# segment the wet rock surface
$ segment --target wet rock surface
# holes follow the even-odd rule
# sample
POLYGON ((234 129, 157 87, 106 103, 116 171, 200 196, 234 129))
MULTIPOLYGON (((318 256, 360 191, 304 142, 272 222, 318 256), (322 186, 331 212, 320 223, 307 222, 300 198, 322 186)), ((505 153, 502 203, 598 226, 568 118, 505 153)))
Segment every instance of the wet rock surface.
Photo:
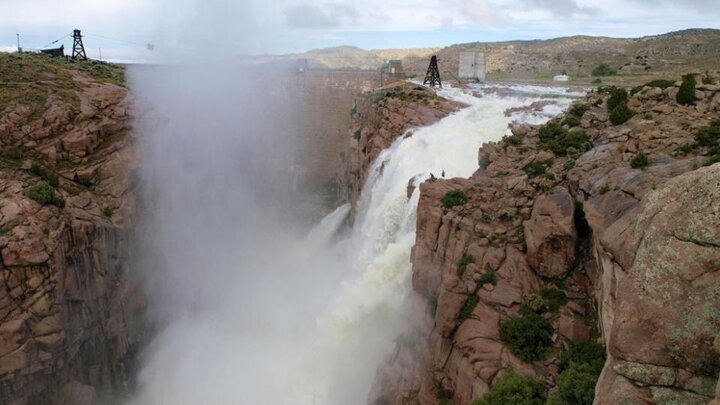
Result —
POLYGON ((0 402, 7 404, 88 404, 101 402, 111 394, 126 391, 133 360, 143 336, 144 299, 137 284, 128 276, 127 252, 136 209, 132 178, 138 163, 131 135, 131 101, 124 87, 94 79, 78 72, 72 72, 72 96, 76 103, 69 103, 49 91, 40 113, 34 117, 21 101, 0 112, 0 258, 0 402), (53 201, 47 201, 28 191, 42 182, 53 201))
POLYGON ((347 185, 350 201, 354 208, 367 178, 370 167, 379 154, 401 136, 413 136, 406 132, 412 128, 430 125, 461 107, 458 103, 443 99, 424 87, 403 81, 392 84, 356 98, 353 110, 350 137, 349 157, 347 161, 347 185))

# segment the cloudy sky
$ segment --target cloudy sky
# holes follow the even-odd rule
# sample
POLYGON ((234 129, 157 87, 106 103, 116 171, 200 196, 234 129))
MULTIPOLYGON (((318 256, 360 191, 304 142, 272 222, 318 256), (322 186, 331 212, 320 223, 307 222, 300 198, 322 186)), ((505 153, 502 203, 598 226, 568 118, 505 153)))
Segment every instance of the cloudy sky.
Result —
POLYGON ((340 45, 353 45, 368 49, 442 46, 462 42, 520 39, 542 39, 579 34, 630 37, 656 34, 693 27, 720 28, 720 0, 360 0, 354 1, 286 0, 0 0, 0 50, 15 50, 16 33, 20 33, 22 46, 26 48, 40 48, 53 45, 53 41, 71 48, 69 35, 75 27, 83 29, 88 56, 97 57, 101 47, 105 59, 152 59, 164 53, 183 52, 201 47, 220 49, 229 53, 284 53, 340 45), (156 45, 153 51, 146 49, 147 42, 156 45))

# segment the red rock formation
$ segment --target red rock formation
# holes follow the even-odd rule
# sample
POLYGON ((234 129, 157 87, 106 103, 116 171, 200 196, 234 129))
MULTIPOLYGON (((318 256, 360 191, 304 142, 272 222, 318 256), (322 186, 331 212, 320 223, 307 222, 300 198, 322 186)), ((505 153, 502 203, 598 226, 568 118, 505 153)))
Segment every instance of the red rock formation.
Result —
POLYGON ((356 98, 353 110, 347 174, 348 188, 351 202, 354 207, 367 177, 368 171, 376 157, 396 139, 406 133, 408 129, 432 124, 456 110, 460 105, 437 96, 434 92, 423 87, 406 82, 398 82, 356 98))
POLYGON ((125 88, 95 79, 74 71, 62 71, 72 76, 71 104, 50 91, 40 114, 35 118, 27 105, 17 104, 0 113, 0 141, 3 154, 0 185, 0 255, 0 402, 15 404, 61 403, 88 404, 100 400, 111 392, 124 391, 132 366, 132 356, 142 336, 143 298, 128 276, 127 249, 136 209, 131 180, 137 161, 130 136, 129 98, 125 88), (37 169, 29 170, 32 163, 59 175, 59 183, 53 193, 65 204, 41 204, 26 196, 24 190, 40 181, 37 169), (18 151, 13 158, 6 157, 10 150, 18 151))
POLYGON ((398 404, 438 404, 441 398, 453 399, 455 405, 466 405, 485 394, 508 369, 536 377, 551 387, 556 385, 559 371, 557 357, 569 340, 596 339, 607 347, 608 357, 596 389, 596 404, 707 403, 714 395, 720 367, 720 301, 717 295, 720 290, 720 218, 718 214, 720 166, 702 167, 714 149, 691 145, 698 130, 718 118, 718 106, 707 103, 719 94, 713 87, 694 106, 678 106, 673 96, 677 88, 665 89, 645 88, 628 101, 636 115, 623 125, 610 125, 603 95, 591 94, 582 103, 590 107, 579 122, 593 144, 589 151, 571 156, 554 156, 539 143, 537 127, 521 126, 513 128, 514 140, 484 145, 479 152, 481 167, 470 179, 439 180, 422 184, 417 216, 417 237, 413 253, 413 287, 417 294, 414 345, 401 345, 381 368, 369 403, 398 404), (513 355, 499 337, 500 324, 519 313, 520 304, 553 284, 560 286, 570 299, 556 311, 544 314, 555 330, 553 349, 543 361, 525 362, 513 355), (440 201, 449 190, 460 190, 468 197, 468 203, 448 209, 440 201), (632 168, 630 163, 642 151, 648 158, 648 167, 632 168), (470 296, 479 298, 470 315, 460 315, 470 296), (531 163, 544 163, 543 175, 526 170, 531 163), (460 272, 458 264, 464 256, 472 256, 472 263, 460 272), (492 271, 498 277, 495 286, 486 275, 492 271), (600 318, 589 323, 595 310, 600 318))

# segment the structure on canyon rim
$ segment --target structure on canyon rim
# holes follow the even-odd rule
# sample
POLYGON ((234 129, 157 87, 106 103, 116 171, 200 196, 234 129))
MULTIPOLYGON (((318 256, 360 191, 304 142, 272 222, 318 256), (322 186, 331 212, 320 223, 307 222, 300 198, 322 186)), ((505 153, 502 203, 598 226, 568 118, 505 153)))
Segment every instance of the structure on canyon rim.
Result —
POLYGON ((429 85, 433 87, 437 86, 442 87, 437 60, 437 56, 433 55, 430 62, 423 84, 424 85, 429 85))
POLYGON ((465 80, 484 81, 486 76, 486 65, 484 53, 478 52, 460 52, 459 57, 459 65, 458 78, 461 80, 465 80))
POLYGON ((82 39, 81 31, 78 29, 73 30, 73 47, 72 58, 73 60, 78 59, 83 60, 87 60, 87 57, 82 39))

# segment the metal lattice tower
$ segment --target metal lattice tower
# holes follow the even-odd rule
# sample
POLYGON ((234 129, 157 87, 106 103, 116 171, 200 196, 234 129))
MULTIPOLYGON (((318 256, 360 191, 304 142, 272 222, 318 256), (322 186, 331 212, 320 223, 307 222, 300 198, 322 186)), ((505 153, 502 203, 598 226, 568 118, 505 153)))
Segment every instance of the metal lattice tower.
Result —
POLYGON ((83 45, 81 32, 78 28, 73 31, 73 47, 72 58, 73 60, 78 59, 83 60, 87 60, 87 56, 83 45))
POLYGON ((437 62, 437 56, 433 55, 430 62, 423 84, 425 85, 429 85, 433 87, 437 86, 442 87, 440 75, 437 62))

